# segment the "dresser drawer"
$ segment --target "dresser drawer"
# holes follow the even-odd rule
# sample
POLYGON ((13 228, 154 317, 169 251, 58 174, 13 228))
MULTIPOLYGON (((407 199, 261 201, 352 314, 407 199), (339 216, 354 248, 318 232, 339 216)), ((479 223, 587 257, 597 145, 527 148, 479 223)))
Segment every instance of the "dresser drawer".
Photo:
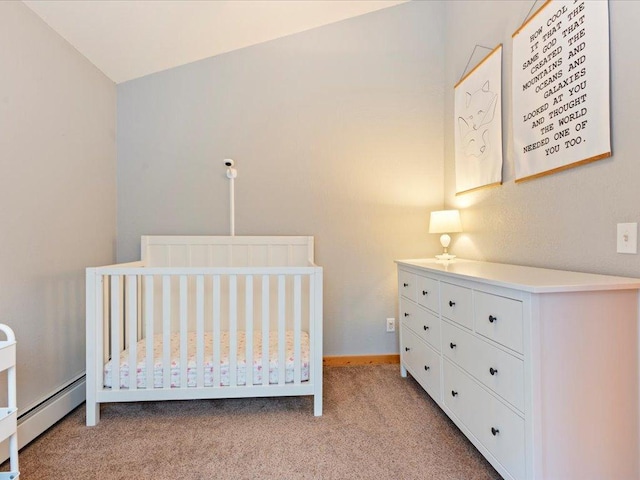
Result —
POLYGON ((401 297, 399 307, 400 307, 399 316, 399 321, 401 325, 405 325, 415 330, 414 324, 418 321, 416 312, 418 308, 417 304, 411 301, 404 297, 401 297))
POLYGON ((409 329, 403 326, 401 331, 402 335, 401 355, 403 364, 411 374, 434 399, 440 400, 440 355, 431 348, 409 329))
POLYGON ((405 325, 425 341, 429 343, 432 347, 438 351, 440 350, 440 319, 435 315, 429 311, 407 300, 401 299, 401 307, 400 318, 403 325, 405 325))
POLYGON ((448 323, 443 321, 442 331, 443 352, 445 356, 465 370, 509 403, 521 411, 524 411, 524 366, 523 361, 489 344, 480 338, 476 337, 464 330, 448 323))
POLYGON ((440 313, 439 282, 434 279, 417 275, 416 280, 417 289, 416 294, 417 302, 421 305, 431 310, 437 314, 440 313))
POLYGON ((415 302, 416 300, 416 274, 403 270, 398 270, 398 290, 401 295, 415 302))
POLYGON ((443 282, 441 284, 442 312, 443 316, 464 326, 471 329, 473 324, 472 311, 472 292, 470 289, 443 282))
POLYGON ((519 353, 523 353, 523 310, 521 301, 486 293, 476 291, 474 298, 475 322, 475 328, 478 333, 519 353))
POLYGON ((525 441, 524 420, 519 416, 486 391, 454 365, 445 360, 443 365, 444 371, 444 403, 453 413, 490 452, 515 479, 525 479, 525 441))

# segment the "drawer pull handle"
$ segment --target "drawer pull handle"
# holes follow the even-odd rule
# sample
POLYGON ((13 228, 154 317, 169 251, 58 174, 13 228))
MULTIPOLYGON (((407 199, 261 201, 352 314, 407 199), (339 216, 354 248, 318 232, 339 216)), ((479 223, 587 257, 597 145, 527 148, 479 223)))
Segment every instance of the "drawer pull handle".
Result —
POLYGON ((407 283, 403 283, 404 288, 405 287, 408 287, 410 285, 407 283))
POLYGON ((453 390, 452 389, 451 394, 453 397, 454 397, 458 395, 458 392, 453 390))
POLYGON ((427 325, 424 325, 423 328, 426 332, 429 328, 427 325))
POLYGON ((450 344, 450 348, 452 349, 456 348, 457 345, 451 342, 450 344))
POLYGON ((498 370, 493 368, 494 367, 490 367, 489 371, 492 376, 498 373, 498 370))
POLYGON ((427 371, 431 368, 430 367, 425 365, 424 368, 425 371, 427 371))
POLYGON ((410 349, 409 347, 405 347, 405 351, 407 352, 411 350, 410 349))
POLYGON ((456 305, 456 303, 452 301, 449 301, 449 306, 452 307, 456 305))
POLYGON ((493 316, 494 315, 489 315, 489 319, 488 317, 490 323, 495 323, 493 322, 497 321, 497 317, 493 316))
POLYGON ((497 429, 493 427, 491 428, 491 432, 493 436, 497 436, 499 433, 499 429, 497 429))
POLYGON ((428 291, 423 290, 422 292, 423 296, 424 296, 428 295, 428 291))
POLYGON ((404 315, 404 317, 406 317, 410 316, 410 314, 405 312, 404 315))

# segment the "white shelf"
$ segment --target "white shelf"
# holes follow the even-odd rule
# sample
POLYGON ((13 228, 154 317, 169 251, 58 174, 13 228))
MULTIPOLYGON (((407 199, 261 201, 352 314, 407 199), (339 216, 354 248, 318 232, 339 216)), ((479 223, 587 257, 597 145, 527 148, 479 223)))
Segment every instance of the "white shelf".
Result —
POLYGON ((17 409, 4 408, 0 408, 0 442, 4 441, 16 432, 17 428, 17 409))
POLYGON ((5 341, 0 341, 0 371, 3 371, 15 365, 16 352, 15 345, 15 341, 11 342, 5 341))

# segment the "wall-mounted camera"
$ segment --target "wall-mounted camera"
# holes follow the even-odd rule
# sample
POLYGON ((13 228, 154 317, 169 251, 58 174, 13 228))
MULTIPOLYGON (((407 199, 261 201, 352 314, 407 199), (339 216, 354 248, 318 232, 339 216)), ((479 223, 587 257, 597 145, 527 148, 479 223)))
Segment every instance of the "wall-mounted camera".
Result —
POLYGON ((235 179, 237 176, 237 172, 235 168, 234 169, 235 161, 232 159, 224 159, 224 164, 227 168, 226 174, 227 178, 231 179, 235 179))

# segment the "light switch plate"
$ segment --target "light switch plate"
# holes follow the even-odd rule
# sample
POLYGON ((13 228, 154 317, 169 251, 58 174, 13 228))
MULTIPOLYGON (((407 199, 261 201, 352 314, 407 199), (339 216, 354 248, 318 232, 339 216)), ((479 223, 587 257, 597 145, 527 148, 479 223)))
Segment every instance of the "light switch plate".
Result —
POLYGON ((619 223, 617 226, 617 253, 633 254, 637 254, 637 223, 619 223))

